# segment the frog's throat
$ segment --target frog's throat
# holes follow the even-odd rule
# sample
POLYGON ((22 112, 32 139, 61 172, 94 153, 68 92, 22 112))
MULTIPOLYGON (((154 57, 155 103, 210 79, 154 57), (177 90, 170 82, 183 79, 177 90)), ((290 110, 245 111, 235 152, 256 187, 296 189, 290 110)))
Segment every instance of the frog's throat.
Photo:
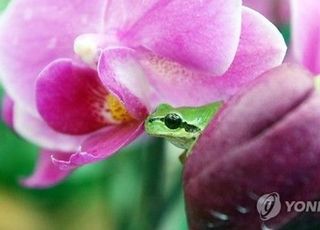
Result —
POLYGON ((198 137, 194 136, 196 137, 194 137, 187 139, 189 138, 170 137, 166 137, 167 140, 177 147, 183 149, 188 150, 192 148, 192 147, 195 143, 198 138, 198 137))

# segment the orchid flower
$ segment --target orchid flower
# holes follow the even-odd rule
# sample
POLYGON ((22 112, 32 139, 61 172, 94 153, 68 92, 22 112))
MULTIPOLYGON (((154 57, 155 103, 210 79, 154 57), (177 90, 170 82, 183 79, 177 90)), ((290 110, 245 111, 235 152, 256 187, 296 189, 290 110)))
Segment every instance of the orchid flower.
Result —
POLYGON ((256 207, 258 198, 263 195, 275 192, 279 193, 282 201, 305 201, 318 199, 320 190, 319 176, 320 142, 320 95, 314 86, 311 74, 303 69, 290 65, 283 65, 264 74, 228 101, 217 116, 213 119, 199 139, 185 165, 184 178, 184 187, 190 228, 195 230, 211 228, 232 229, 278 229, 298 214, 284 209, 274 218, 264 222, 260 220, 256 207))
POLYGON ((258 13, 241 5, 241 0, 184 1, 180 0, 165 1, 159 0, 138 1, 122 0, 117 1, 97 0, 92 1, 76 0, 69 1, 27 0, 17 0, 12 2, 3 17, 0 27, 0 59, 2 82, 14 105, 11 112, 14 128, 19 134, 44 148, 35 175, 24 183, 29 186, 47 186, 58 182, 79 166, 107 158, 143 133, 142 124, 145 117, 159 102, 167 102, 173 105, 190 105, 194 106, 228 98, 236 92, 239 88, 270 68, 278 65, 282 62, 286 49, 282 36, 272 24, 258 13))

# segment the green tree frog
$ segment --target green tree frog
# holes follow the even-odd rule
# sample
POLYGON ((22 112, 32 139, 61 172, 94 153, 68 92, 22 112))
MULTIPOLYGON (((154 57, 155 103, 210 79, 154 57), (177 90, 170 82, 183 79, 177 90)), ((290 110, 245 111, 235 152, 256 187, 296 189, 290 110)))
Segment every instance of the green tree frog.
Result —
POLYGON ((182 160, 187 156, 190 151, 200 135, 214 116, 221 106, 220 102, 210 104, 199 107, 183 107, 175 108, 167 104, 162 104, 158 106, 154 113, 151 114, 147 119, 145 123, 145 129, 148 134, 152 136, 165 138, 176 146, 185 150, 184 154, 181 157, 182 160))

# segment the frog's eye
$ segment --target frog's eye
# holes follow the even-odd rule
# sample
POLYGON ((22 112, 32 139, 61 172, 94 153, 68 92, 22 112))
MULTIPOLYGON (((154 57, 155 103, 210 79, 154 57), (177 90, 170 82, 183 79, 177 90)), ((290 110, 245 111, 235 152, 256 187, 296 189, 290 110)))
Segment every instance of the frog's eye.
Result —
POLYGON ((176 129, 180 127, 181 127, 182 123, 182 119, 181 118, 178 114, 172 113, 167 115, 166 115, 164 119, 164 122, 166 126, 170 129, 176 129))

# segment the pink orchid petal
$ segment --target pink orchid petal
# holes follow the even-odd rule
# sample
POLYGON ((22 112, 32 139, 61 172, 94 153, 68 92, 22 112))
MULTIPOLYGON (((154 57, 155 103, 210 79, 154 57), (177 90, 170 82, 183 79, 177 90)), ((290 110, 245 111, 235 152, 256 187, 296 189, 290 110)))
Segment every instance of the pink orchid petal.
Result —
POLYGON ((258 0, 260 1, 254 0, 243 0, 243 5, 244 5, 255 10, 259 12, 270 20, 273 19, 275 11, 275 2, 280 1, 278 0, 258 0))
POLYGON ((144 68, 148 70, 148 75, 152 84, 159 93, 162 102, 168 102, 176 106, 189 106, 202 105, 214 101, 223 100, 236 93, 241 86, 249 82, 267 70, 280 64, 283 60, 286 50, 286 46, 282 36, 273 24, 260 14, 244 6, 242 16, 242 32, 237 53, 233 62, 229 69, 224 75, 220 76, 205 75, 201 73, 193 71, 182 66, 151 54, 143 54, 141 62, 144 68))
POLYGON ((80 34, 89 32, 91 33, 100 32, 103 21, 104 7, 106 0, 72 0, 68 1, 62 0, 16 0, 10 2, 9 7, 2 16, 2 20, 0 26, 0 60, 2 81, 9 95, 23 106, 28 108, 29 112, 36 112, 34 96, 34 84, 37 77, 41 70, 49 63, 57 58, 68 57, 73 57, 73 41, 80 34))
POLYGON ((119 97, 119 98, 124 104, 127 110, 138 120, 144 119, 148 113, 149 102, 151 93, 150 88, 143 69, 136 60, 135 51, 128 48, 115 48, 104 50, 101 55, 98 66, 98 70, 100 78, 106 88, 119 97))
POLYGON ((243 0, 243 4, 259 12, 274 23, 279 24, 288 24, 290 20, 290 0, 243 0))
POLYGON ((234 94, 238 90, 239 86, 248 83, 261 74, 266 71, 281 64, 285 56, 287 49, 287 47, 283 37, 276 27, 269 21, 259 13, 243 6, 243 17, 242 32, 239 47, 234 61, 229 69, 221 78, 225 80, 216 80, 217 87, 223 90, 229 96, 234 94))
POLYGON ((14 107, 14 103, 12 99, 9 96, 5 95, 3 99, 2 110, 2 117, 4 122, 6 123, 8 127, 12 128, 13 126, 13 119, 14 107))
POLYGON ((100 131, 84 141, 79 152, 72 154, 68 160, 62 159, 55 157, 53 159, 54 164, 58 166, 62 170, 68 170, 76 168, 86 164, 93 163, 107 158, 111 156, 119 150, 127 145, 143 133, 143 122, 138 123, 130 123, 121 125, 113 126, 106 127, 105 129, 100 131))
POLYGON ((320 25, 318 21, 320 13, 320 2, 317 0, 307 0, 303 1, 299 0, 292 0, 292 29, 293 33, 292 37, 293 43, 293 53, 296 59, 303 65, 311 71, 316 74, 320 73, 320 25))
POLYGON ((109 0, 106 9, 104 30, 109 33, 113 31, 113 32, 117 33, 120 28, 129 28, 133 25, 145 14, 152 9, 159 0, 109 0))
POLYGON ((87 136, 74 136, 62 134, 55 131, 51 128, 39 117, 33 115, 28 112, 23 108, 15 104, 14 111, 14 127, 15 131, 23 137, 35 144, 43 148, 50 149, 57 151, 68 152, 74 152, 78 150, 82 142, 87 136))
POLYGON ((37 107, 40 114, 49 126, 62 133, 79 135, 89 133, 99 129, 111 122, 106 116, 105 118, 106 110, 105 106, 108 93, 100 81, 95 70, 77 65, 68 59, 59 59, 47 66, 40 74, 36 84, 37 107))
POLYGON ((52 157, 53 155, 62 159, 66 159, 70 156, 70 152, 68 155, 67 153, 55 152, 47 150, 42 150, 40 154, 36 168, 34 172, 30 177, 26 178, 21 181, 22 185, 32 188, 43 188, 50 187, 55 185, 67 177, 71 172, 71 170, 67 171, 65 170, 61 170, 56 166, 52 163, 52 157))
POLYGON ((171 1, 163 0, 156 2, 132 27, 120 32, 120 39, 132 47, 137 47, 142 46, 154 52, 159 55, 189 67, 205 71, 209 71, 214 74, 223 74, 229 67, 235 55, 239 40, 241 20, 241 0, 216 0, 196 1, 174 0, 171 1))

